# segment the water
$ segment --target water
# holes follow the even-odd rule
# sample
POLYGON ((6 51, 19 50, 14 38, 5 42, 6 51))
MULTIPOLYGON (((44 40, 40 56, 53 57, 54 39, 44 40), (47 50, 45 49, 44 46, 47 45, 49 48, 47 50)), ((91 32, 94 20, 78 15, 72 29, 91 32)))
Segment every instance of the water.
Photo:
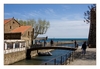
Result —
POLYGON ((69 53, 69 51, 67 50, 54 50, 50 53, 54 54, 51 56, 36 56, 31 58, 33 59, 29 60, 25 60, 25 59, 21 61, 15 63, 12 65, 40 65, 45 62, 51 59, 62 55, 62 54, 69 53))
MULTIPOLYGON (((56 49, 50 52, 54 55, 50 56, 35 56, 31 58, 33 59, 29 60, 25 60, 25 59, 20 61, 13 64, 11 65, 40 65, 45 62, 48 61, 49 61, 49 60, 62 55, 68 53, 72 51, 66 50, 58 50, 56 49)), ((74 39, 68 39, 70 40, 64 39, 52 39, 55 41, 67 41, 71 40, 69 41, 74 40, 74 39)), ((69 46, 73 47, 75 45, 71 44, 67 44, 63 46, 69 46)), ((83 41, 82 42, 78 42, 78 45, 81 46, 83 42, 83 41)), ((50 39, 46 40, 48 41, 52 40, 50 39)), ((84 40, 87 41, 87 39, 82 39, 84 40)), ((76 42, 78 39, 76 39, 75 38, 76 42)), ((78 40, 83 40, 81 39, 78 40)), ((59 60, 61 59, 56 59, 59 60)))
MULTIPOLYGON (((76 41, 74 40, 79 41, 81 41, 86 40, 87 42, 87 38, 48 38, 49 39, 45 41, 48 42, 50 42, 51 39, 55 42, 56 42, 59 41, 57 42, 62 41, 76 41)), ((41 41, 43 41, 42 39, 41 41)))

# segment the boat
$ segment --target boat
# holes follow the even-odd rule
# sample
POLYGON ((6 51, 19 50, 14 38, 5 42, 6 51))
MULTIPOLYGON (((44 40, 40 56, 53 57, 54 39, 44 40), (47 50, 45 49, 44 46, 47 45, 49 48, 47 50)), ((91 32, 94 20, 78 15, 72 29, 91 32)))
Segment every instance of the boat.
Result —
POLYGON ((52 53, 48 52, 40 52, 39 51, 38 56, 52 56, 52 53))

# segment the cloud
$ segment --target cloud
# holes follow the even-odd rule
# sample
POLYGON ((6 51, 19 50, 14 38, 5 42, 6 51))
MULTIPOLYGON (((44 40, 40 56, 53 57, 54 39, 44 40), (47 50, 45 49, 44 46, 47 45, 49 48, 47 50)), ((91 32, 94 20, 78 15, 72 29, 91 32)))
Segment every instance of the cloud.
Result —
POLYGON ((85 24, 84 22, 80 20, 81 21, 66 21, 54 20, 56 21, 51 21, 50 23, 50 27, 47 32, 47 33, 43 35, 39 35, 42 36, 54 37, 61 38, 85 38, 83 37, 87 38, 88 36, 89 28, 89 24, 85 24))
POLYGON ((55 13, 58 13, 54 11, 56 10, 50 8, 46 8, 48 9, 45 9, 44 13, 47 13, 44 15, 51 17, 56 17, 59 16, 55 13))
POLYGON ((18 18, 16 19, 21 19, 26 20, 24 19, 29 19, 37 17, 39 18, 40 15, 41 17, 41 13, 38 11, 34 11, 32 12, 22 12, 24 13, 20 12, 22 13, 18 12, 14 12, 8 13, 9 12, 4 13, 5 18, 7 18, 9 15, 10 19, 12 17, 18 18))
POLYGON ((47 8, 46 10, 45 8, 45 13, 50 14, 54 14, 55 13, 53 9, 47 8))
POLYGON ((17 12, 13 11, 15 12, 9 12, 11 13, 6 12, 8 13, 3 14, 6 16, 4 17, 8 16, 9 13, 9 15, 10 16, 12 17, 13 15, 13 17, 23 19, 36 18, 36 19, 40 18, 50 20, 48 19, 52 19, 61 18, 59 17, 61 16, 56 13, 58 12, 51 8, 47 8, 45 9, 33 10, 29 11, 17 12), (17 17, 15 17, 15 16, 16 16, 17 17), (19 16, 20 16, 20 17, 19 18, 19 16))
POLYGON ((65 9, 70 9, 68 5, 60 5, 65 9))
POLYGON ((62 9, 62 11, 65 11, 70 9, 71 8, 67 5, 61 5, 62 9))
POLYGON ((11 15, 11 13, 4 13, 4 15, 9 16, 7 15, 11 15))

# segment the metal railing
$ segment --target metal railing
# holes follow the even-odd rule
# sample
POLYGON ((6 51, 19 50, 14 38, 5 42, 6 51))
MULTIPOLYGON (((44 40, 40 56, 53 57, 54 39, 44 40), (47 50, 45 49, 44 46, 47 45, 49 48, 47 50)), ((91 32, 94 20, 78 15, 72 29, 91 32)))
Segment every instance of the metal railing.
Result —
POLYGON ((68 52, 70 53, 64 54, 62 55, 52 59, 48 61, 41 64, 42 65, 65 65, 70 64, 70 62, 74 60, 74 51, 72 52, 68 52))

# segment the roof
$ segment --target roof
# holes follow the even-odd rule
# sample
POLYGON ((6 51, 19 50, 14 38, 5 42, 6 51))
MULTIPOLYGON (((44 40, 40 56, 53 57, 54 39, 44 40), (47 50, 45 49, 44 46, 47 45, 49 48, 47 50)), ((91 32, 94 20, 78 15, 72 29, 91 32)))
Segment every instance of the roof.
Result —
POLYGON ((12 21, 12 18, 8 18, 10 19, 4 19, 4 24, 8 23, 11 19, 12 21))
POLYGON ((14 33, 21 32, 22 34, 30 28, 32 26, 21 26, 11 31, 11 33, 14 33))

